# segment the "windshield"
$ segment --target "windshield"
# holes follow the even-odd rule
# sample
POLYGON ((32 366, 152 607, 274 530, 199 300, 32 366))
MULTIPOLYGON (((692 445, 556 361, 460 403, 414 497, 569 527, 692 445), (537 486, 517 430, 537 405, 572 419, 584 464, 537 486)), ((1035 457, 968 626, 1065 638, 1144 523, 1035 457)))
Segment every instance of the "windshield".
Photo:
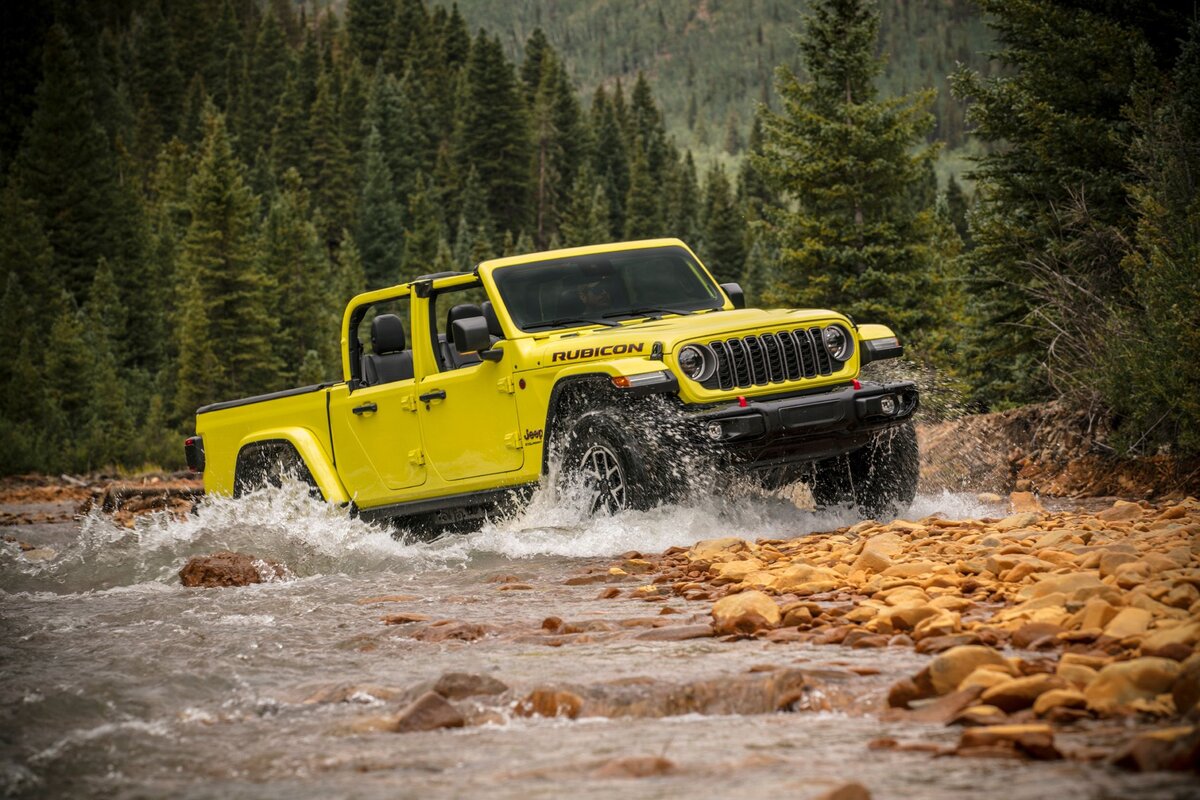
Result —
POLYGON ((503 302, 517 326, 523 330, 544 330, 590 324, 611 324, 622 319, 723 308, 725 299, 711 279, 685 249, 669 246, 558 259, 497 269, 494 278, 503 302))

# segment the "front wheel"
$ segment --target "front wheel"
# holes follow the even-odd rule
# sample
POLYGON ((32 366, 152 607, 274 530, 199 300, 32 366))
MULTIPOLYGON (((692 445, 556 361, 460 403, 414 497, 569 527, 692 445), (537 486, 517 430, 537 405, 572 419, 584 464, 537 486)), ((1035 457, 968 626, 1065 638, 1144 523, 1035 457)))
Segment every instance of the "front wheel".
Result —
POLYGON ((653 506, 659 497, 655 490, 655 482, 647 455, 636 439, 607 414, 601 411, 592 411, 580 416, 565 435, 562 450, 562 485, 582 492, 590 515, 612 514, 628 509, 644 509, 653 506))

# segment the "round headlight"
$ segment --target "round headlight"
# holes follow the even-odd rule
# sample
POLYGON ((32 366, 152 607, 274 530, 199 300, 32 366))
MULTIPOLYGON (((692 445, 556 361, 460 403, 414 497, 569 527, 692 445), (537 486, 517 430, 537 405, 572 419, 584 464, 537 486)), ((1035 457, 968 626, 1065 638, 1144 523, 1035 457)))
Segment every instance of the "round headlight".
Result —
POLYGON ((853 340, 849 333, 840 325, 830 325, 823 330, 823 338, 826 348, 832 358, 837 361, 844 362, 848 361, 853 353, 853 340))
POLYGON ((681 349, 677 358, 677 362, 681 371, 688 377, 698 382, 702 382, 710 377, 715 369, 716 363, 715 356, 703 346, 689 345, 681 349))

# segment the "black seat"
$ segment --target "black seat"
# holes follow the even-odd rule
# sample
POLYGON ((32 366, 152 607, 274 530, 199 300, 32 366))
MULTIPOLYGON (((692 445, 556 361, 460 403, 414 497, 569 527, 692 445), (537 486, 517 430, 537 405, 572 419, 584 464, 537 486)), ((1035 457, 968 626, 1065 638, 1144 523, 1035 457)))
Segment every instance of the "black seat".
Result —
POLYGON ((406 341, 402 320, 398 316, 390 314, 378 315, 371 323, 371 338, 373 353, 362 356, 362 378, 367 385, 374 385, 414 378, 412 351, 405 349, 406 341))
POLYGON ((476 352, 462 353, 458 351, 457 345, 453 338, 453 323, 458 320, 475 317, 485 317, 484 312, 480 307, 472 304, 458 304, 449 309, 447 315, 445 340, 442 347, 443 359, 447 369, 456 369, 466 366, 481 363, 481 359, 476 352))
POLYGON ((489 333, 497 340, 504 338, 504 334, 497 315, 491 301, 484 301, 481 305, 481 309, 488 326, 489 333))

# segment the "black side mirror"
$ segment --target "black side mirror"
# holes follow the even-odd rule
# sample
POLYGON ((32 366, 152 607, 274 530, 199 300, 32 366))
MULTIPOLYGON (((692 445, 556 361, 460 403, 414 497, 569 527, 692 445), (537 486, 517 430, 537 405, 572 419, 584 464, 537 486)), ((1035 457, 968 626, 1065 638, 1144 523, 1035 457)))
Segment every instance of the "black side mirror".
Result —
POLYGON ((731 282, 722 284, 719 286, 729 298, 735 308, 742 309, 746 307, 745 296, 743 291, 738 283, 731 282))
POLYGON ((491 338, 486 320, 481 316, 476 316, 455 320, 452 324, 452 336, 456 349, 461 353, 470 353, 489 350, 491 346, 491 338))

